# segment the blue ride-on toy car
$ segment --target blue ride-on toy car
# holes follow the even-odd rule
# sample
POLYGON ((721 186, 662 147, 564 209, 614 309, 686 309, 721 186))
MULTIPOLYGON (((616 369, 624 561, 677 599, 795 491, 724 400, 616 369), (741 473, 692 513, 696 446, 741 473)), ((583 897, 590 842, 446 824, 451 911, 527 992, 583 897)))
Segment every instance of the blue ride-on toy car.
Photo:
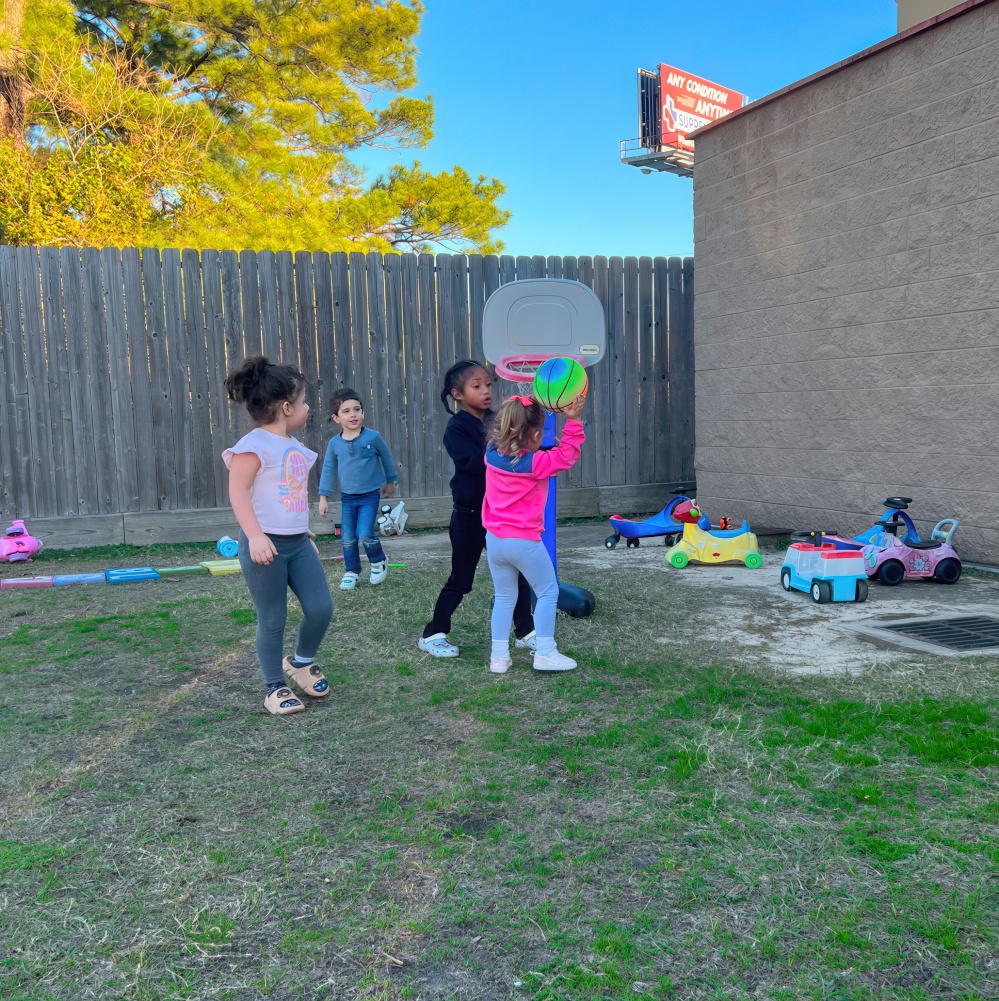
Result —
POLYGON ((682 536, 685 525, 674 517, 673 512, 678 505, 690 501, 685 495, 676 495, 662 511, 643 521, 630 521, 619 515, 611 515, 609 521, 614 533, 605 539, 605 548, 614 549, 622 537, 626 539, 627 547, 638 547, 642 538, 665 537, 665 545, 672 546, 682 536))

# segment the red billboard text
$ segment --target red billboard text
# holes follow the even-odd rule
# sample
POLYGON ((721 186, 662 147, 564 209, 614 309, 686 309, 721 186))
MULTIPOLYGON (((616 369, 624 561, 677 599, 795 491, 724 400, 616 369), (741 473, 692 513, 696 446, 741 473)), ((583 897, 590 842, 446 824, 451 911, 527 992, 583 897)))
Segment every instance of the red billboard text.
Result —
POLYGON ((664 144, 676 145, 682 148, 693 149, 693 142, 685 140, 687 134, 740 108, 746 103, 745 95, 664 64, 659 64, 660 79, 662 140, 664 144))

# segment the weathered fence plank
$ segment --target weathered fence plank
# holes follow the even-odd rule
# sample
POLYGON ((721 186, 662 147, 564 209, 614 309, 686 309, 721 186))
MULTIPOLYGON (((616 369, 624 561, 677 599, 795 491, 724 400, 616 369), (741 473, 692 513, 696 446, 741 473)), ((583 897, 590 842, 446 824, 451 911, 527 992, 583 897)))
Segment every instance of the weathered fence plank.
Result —
POLYGON ((125 289, 125 316, 132 398, 131 414, 136 452, 136 468, 139 510, 156 510, 159 506, 153 438, 151 388, 146 327, 146 303, 143 295, 141 265, 138 251, 134 248, 123 248, 122 253, 122 272, 125 289))
POLYGON ((86 326, 82 321, 83 307, 79 253, 76 248, 65 247, 60 250, 59 257, 66 325, 69 378, 68 391, 72 424, 73 449, 76 463, 76 479, 75 488, 79 514, 90 514, 99 511, 94 473, 95 455, 93 442, 94 432, 89 396, 90 371, 87 359, 86 326))
POLYGON ((386 319, 385 312, 384 267, 381 253, 372 252, 367 255, 365 271, 369 314, 369 365, 371 373, 371 396, 365 403, 366 421, 384 436, 387 442, 394 442, 394 432, 390 426, 388 392, 386 319))
POLYGON ((113 436, 121 501, 120 511, 140 511, 130 379, 128 367, 128 335, 125 318, 124 292, 121 253, 117 248, 102 248, 101 259, 105 301, 105 310, 112 409, 112 423, 107 429, 113 436))
POLYGON ((366 254, 352 251, 349 255, 350 308, 352 363, 353 373, 351 386, 360 395, 363 406, 368 409, 371 407, 371 384, 369 340, 369 327, 367 293, 366 254))
POLYGON ((426 495, 435 496, 444 494, 445 483, 444 476, 447 464, 442 455, 441 441, 445 421, 442 409, 435 404, 440 392, 441 378, 440 357, 437 338, 435 264, 433 255, 421 254, 418 261, 419 277, 419 324, 423 363, 424 435, 427 460, 426 495))
MULTIPOLYGON (((693 478, 692 397, 692 261, 660 258, 425 255, 185 251, 0 248, 0 407, 1 512, 43 518, 225 508, 228 486, 219 453, 247 430, 247 418, 224 394, 224 375, 250 354, 264 353, 302 368, 312 413, 301 438, 319 452, 335 430, 325 420, 335 388, 351 384, 363 396, 368 424, 381 430, 398 461, 402 496, 447 499, 451 464, 441 444, 447 416, 438 401, 443 373, 457 358, 482 357, 482 312, 489 295, 506 281, 547 276, 579 281, 595 290, 604 307, 609 342, 606 361, 590 370, 591 402, 584 414, 588 433, 580 463, 559 480, 575 490, 565 511, 586 508, 588 492, 613 487, 626 505, 639 487, 690 483, 693 478)), ((496 406, 514 387, 499 380, 493 393, 496 406)))
POLYGON ((145 299, 147 344, 148 348, 153 444, 153 460, 156 474, 157 508, 170 510, 178 508, 172 421, 170 376, 167 344, 161 262, 158 250, 149 248, 142 251, 141 264, 145 299))
POLYGON ((53 452, 53 472, 58 515, 80 514, 80 510, 76 487, 76 458, 73 438, 68 356, 58 247, 42 247, 39 256, 43 302, 43 319, 48 387, 49 420, 53 452))
POLYGON ((416 255, 408 254, 401 257, 402 282, 402 325, 404 345, 408 434, 408 451, 410 458, 408 484, 409 495, 424 496, 427 492, 427 481, 425 455, 425 411, 422 346, 419 304, 420 293, 418 263, 416 255))
POLYGON ((259 280, 256 256, 255 251, 245 250, 240 252, 239 258, 241 297, 241 308, 243 324, 244 357, 252 357, 262 353, 261 320, 259 289, 259 280))
POLYGON ((681 480, 693 480, 695 475, 694 454, 694 309, 695 286, 693 258, 682 258, 682 326, 679 339, 682 344, 680 381, 681 391, 672 419, 683 428, 680 434, 681 460, 681 480))
MULTIPOLYGON (((599 407, 599 394, 596 390, 599 371, 602 365, 588 371, 588 379, 590 383, 590 393, 594 394, 594 399, 584 409, 583 419, 587 429, 580 460, 580 482, 582 487, 591 487, 597 484, 596 438, 594 432, 596 425, 594 419, 595 408, 599 407)), ((594 285, 593 259, 588 256, 563 258, 564 277, 571 280, 578 280, 592 289, 594 285)))
POLYGON ((193 491, 195 507, 214 507, 216 464, 221 462, 211 446, 211 421, 208 397, 208 369, 204 309, 204 296, 201 278, 200 262, 197 251, 185 249, 181 256, 184 287, 185 311, 187 324, 188 366, 190 377, 190 398, 193 453, 193 491))
POLYGON ((278 296, 275 254, 270 251, 262 251, 257 254, 257 262, 260 296, 262 353, 270 360, 276 362, 282 361, 281 343, 278 313, 278 296))
POLYGON ((19 303, 15 249, 0 246, 0 324, 2 330, 5 400, 3 418, 7 431, 0 442, 0 460, 4 461, 3 492, 5 517, 24 517, 26 512, 35 510, 31 471, 32 457, 27 401, 27 377, 23 348, 23 333, 19 303))
MULTIPOLYGON (((241 297, 239 258, 235 251, 221 252, 223 326, 224 330, 225 370, 224 375, 238 367, 247 356, 244 337, 244 321, 241 297)), ((217 388, 220 398, 223 402, 225 423, 224 446, 228 446, 236 441, 237 417, 234 404, 229 400, 225 386, 222 382, 217 388)), ((222 474, 227 496, 228 475, 222 474)))
POLYGON ((179 509, 196 507, 193 490, 192 414, 187 342, 185 325, 184 292, 181 259, 178 249, 167 248, 162 254, 165 314, 170 373, 171 407, 175 445, 176 465, 175 474, 179 509))
POLYGON ((17 281, 21 313, 23 317, 23 347, 28 378, 27 398, 32 461, 30 472, 35 504, 40 513, 52 515, 57 513, 57 501, 53 471, 53 453, 49 420, 48 384, 46 375, 45 352, 42 334, 41 294, 39 280, 38 251, 32 247, 18 247, 16 251, 17 281))
POLYGON ((400 482, 408 484, 412 477, 412 467, 411 442, 408 425, 409 413, 406 405, 405 344, 402 316, 402 288, 401 257, 397 254, 386 254, 384 260, 384 281, 387 381, 387 421, 386 428, 390 433, 390 446, 399 469, 400 482))
POLYGON ((207 426, 211 460, 214 473, 214 493, 216 507, 228 503, 227 481, 220 455, 232 442, 226 433, 227 411, 224 381, 226 376, 225 335, 221 260, 219 252, 205 249, 201 256, 201 271, 204 301, 207 377, 206 386, 207 392, 206 411, 209 421, 207 426))
POLYGON ((685 425, 679 409, 680 401, 685 395, 683 381, 686 368, 686 347, 683 342, 684 317, 682 260, 678 257, 670 257, 667 264, 669 337, 668 388, 670 414, 668 442, 668 469, 678 479, 683 478, 684 462, 684 445, 685 425))
POLYGON ((624 333, 624 277, 623 258, 614 256, 608 260, 608 337, 606 361, 610 380, 610 391, 607 399, 610 404, 611 483, 622 484, 626 481, 626 417, 628 393, 624 333))
POLYGON ((602 303, 607 327, 608 346, 603 361, 592 369, 591 376, 593 401, 588 408, 590 431, 594 442, 596 461, 596 483, 611 483, 611 426, 610 415, 612 402, 610 389, 612 385, 610 356, 613 349, 610 340, 609 326, 611 312, 609 300, 608 273, 608 259, 599 255, 590 259, 580 257, 580 268, 582 273, 584 266, 592 270, 594 292, 602 303), (596 414, 603 418, 598 420, 596 414))
MULTIPOLYGON (((306 398, 310 406, 310 414, 301 438, 307 446, 317 452, 321 452, 324 442, 325 431, 323 414, 318 406, 320 379, 317 350, 315 300, 312 255, 304 251, 298 251, 294 258, 295 295, 297 307, 297 332, 299 365, 306 381, 306 398)), ((313 491, 317 489, 322 463, 317 461, 310 472, 310 486, 313 491)))
POLYGON ((315 327, 319 390, 314 404, 320 426, 325 433, 330 398, 336 387, 336 353, 334 335, 332 275, 329 253, 319 252, 313 255, 313 289, 315 309, 315 327))
POLYGON ((624 438, 625 458, 625 483, 640 483, 640 409, 641 391, 639 357, 639 287, 638 259, 630 255, 624 259, 623 334, 621 341, 624 365, 624 379, 622 387, 625 407, 625 434, 624 438))
POLYGON ((281 358, 284 362, 300 367, 299 358, 300 345, 296 333, 296 296, 294 266, 294 260, 290 251, 281 251, 275 254, 275 268, 278 296, 278 324, 281 358))
POLYGON ((334 392, 338 389, 351 385, 353 377, 353 354, 351 348, 351 316, 349 274, 349 263, 346 253, 336 252, 330 255, 333 276, 332 278, 336 359, 334 392))
POLYGON ((666 257, 656 256, 653 263, 654 298, 653 302, 654 324, 654 385, 656 421, 654 432, 654 482, 662 482, 667 478, 669 469, 668 452, 669 418, 668 374, 669 356, 668 301, 668 262, 666 257))

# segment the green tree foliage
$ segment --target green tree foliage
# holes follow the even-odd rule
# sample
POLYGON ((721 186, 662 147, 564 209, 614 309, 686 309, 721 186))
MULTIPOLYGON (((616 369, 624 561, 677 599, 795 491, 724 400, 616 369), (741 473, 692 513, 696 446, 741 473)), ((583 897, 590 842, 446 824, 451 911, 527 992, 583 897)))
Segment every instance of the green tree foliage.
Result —
POLYGON ((414 42, 423 8, 414 0, 35 0, 24 11, 23 26, 0 22, 0 169, 6 181, 0 196, 0 240, 10 243, 195 245, 225 248, 428 249, 432 245, 500 249, 492 235, 509 217, 495 202, 505 189, 496 179, 470 177, 462 167, 432 175, 416 160, 370 182, 355 161, 363 148, 423 148, 432 137, 433 101, 404 96, 416 83, 414 42), (20 124, 16 99, 4 104, 6 92, 23 96, 20 124))

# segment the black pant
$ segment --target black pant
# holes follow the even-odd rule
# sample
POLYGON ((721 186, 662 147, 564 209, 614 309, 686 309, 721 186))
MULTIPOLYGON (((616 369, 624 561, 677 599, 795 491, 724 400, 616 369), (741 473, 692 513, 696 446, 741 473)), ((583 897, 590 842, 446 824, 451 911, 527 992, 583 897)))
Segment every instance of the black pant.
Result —
MULTIPOLYGON (((461 602, 463 597, 471 591, 477 566, 485 546, 486 533, 481 520, 481 511, 477 509, 460 508, 456 506, 452 514, 449 532, 452 548, 452 571, 438 598, 432 619, 423 632, 424 638, 440 633, 450 632, 452 615, 461 602)), ((531 606, 530 586, 521 574, 518 579, 518 594, 514 614, 514 630, 518 639, 528 635, 534 628, 531 606)))

